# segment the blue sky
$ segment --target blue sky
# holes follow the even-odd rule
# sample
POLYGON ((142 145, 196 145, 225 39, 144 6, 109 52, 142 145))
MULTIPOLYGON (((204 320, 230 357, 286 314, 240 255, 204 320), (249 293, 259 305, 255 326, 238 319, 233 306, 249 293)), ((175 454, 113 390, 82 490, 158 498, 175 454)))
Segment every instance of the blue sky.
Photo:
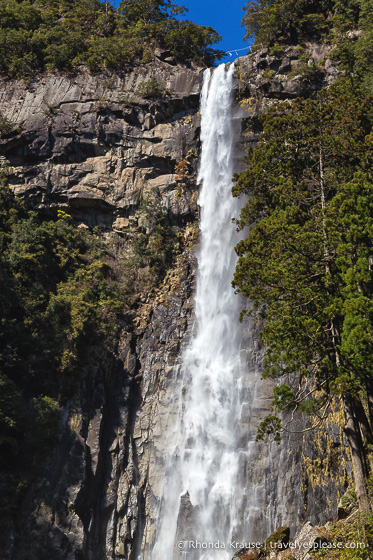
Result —
MULTIPOLYGON (((199 24, 213 27, 222 37, 222 41, 215 47, 226 51, 248 47, 249 43, 242 40, 245 30, 241 25, 241 21, 244 14, 242 9, 245 4, 245 0, 180 0, 177 4, 185 6, 189 10, 185 18, 199 24)), ((227 56, 227 61, 236 59, 237 55, 234 52, 232 57, 227 56)), ((240 51, 237 56, 245 55, 245 51, 240 51)))
MULTIPOLYGON (((187 8, 188 12, 183 18, 200 25, 210 26, 216 30, 222 37, 222 41, 213 47, 226 51, 232 51, 232 56, 227 55, 225 60, 230 61, 245 54, 245 50, 240 51, 236 54, 233 50, 248 48, 249 42, 241 40, 246 30, 241 26, 241 21, 244 13, 242 9, 247 0, 176 0, 176 3, 187 8)), ((118 6, 119 0, 112 0, 111 2, 114 6, 118 6)))

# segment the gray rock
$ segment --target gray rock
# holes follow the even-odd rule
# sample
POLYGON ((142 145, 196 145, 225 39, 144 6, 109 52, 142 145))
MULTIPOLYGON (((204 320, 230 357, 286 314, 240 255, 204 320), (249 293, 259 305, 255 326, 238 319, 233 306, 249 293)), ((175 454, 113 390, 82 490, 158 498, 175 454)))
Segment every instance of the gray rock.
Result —
POLYGON ((308 560, 312 557, 309 551, 314 547, 325 541, 325 538, 321 534, 317 528, 313 527, 311 523, 307 522, 296 536, 294 541, 296 546, 292 550, 292 554, 296 560, 308 560))
MULTIPOLYGON (((169 176, 174 173, 176 164, 184 158, 190 149, 196 149, 197 112, 202 76, 199 68, 173 67, 157 58, 153 63, 145 67, 138 67, 124 75, 112 75, 107 72, 94 76, 84 69, 74 77, 49 74, 35 78, 28 87, 21 81, 6 81, 0 78, 0 112, 21 129, 21 133, 0 140, 0 153, 10 170, 9 183, 17 194, 46 214, 54 214, 59 207, 89 225, 113 226, 115 210, 127 219, 146 191, 151 190, 155 181, 161 189, 169 184, 169 176), (137 95, 138 84, 155 75, 170 94, 160 100, 148 101, 137 95)), ((175 200, 167 196, 167 205, 176 215, 180 212, 175 200)))

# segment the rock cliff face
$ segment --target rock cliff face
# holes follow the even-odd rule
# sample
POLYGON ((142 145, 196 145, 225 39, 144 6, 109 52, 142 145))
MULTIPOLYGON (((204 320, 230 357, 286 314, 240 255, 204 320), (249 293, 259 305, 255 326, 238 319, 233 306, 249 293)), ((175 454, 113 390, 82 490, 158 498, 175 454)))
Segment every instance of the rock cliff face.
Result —
MULTIPOLYGON (((31 490, 14 526, 4 558, 14 560, 72 560, 135 559, 152 544, 159 505, 164 483, 163 460, 166 433, 174 404, 168 388, 177 380, 180 351, 189 336, 193 319, 193 300, 195 227, 198 216, 194 197, 179 191, 175 179, 175 165, 199 148, 199 94, 202 78, 201 69, 174 66, 157 59, 152 65, 137 68, 124 76, 105 74, 92 76, 85 69, 73 76, 44 75, 27 84, 2 80, 0 92, 0 112, 14 124, 14 131, 0 141, 2 165, 15 192, 40 211, 50 215, 61 209, 71 213, 77 222, 85 226, 98 226, 119 232, 138 227, 138 204, 146 192, 156 188, 176 225, 188 239, 188 248, 180 257, 177 265, 151 302, 144 293, 133 330, 123 330, 117 362, 108 362, 105 356, 92 356, 92 376, 86 380, 79 401, 68 405, 62 416, 60 441, 50 458, 45 476, 38 487, 31 490), (157 100, 146 100, 138 94, 141 84, 155 76, 168 93, 157 100)), ((273 103, 301 95, 334 79, 338 69, 327 58, 328 51, 312 44, 306 51, 309 60, 315 59, 318 74, 313 82, 294 72, 302 53, 293 48, 275 56, 265 51, 240 58, 237 63, 237 118, 242 119, 241 146, 255 141, 259 132, 258 115, 273 103)), ((282 504, 281 518, 291 510, 294 520, 311 514, 312 521, 324 521, 327 501, 331 515, 336 511, 338 494, 347 476, 343 465, 333 464, 320 486, 307 473, 315 467, 317 441, 310 436, 302 448, 302 436, 286 441, 281 452, 281 465, 274 467, 271 482, 274 500, 282 504), (304 500, 305 511, 299 511, 298 505, 304 500)), ((262 396, 254 414, 258 416, 270 407, 270 387, 262 389, 262 396)), ((252 362, 260 368, 261 351, 255 332, 252 341, 252 362)), ((341 450, 341 439, 334 429, 335 449, 341 450)), ((262 462, 247 467, 261 471, 262 462)))
POLYGON ((174 66, 156 59, 152 65, 135 69, 127 75, 91 75, 84 70, 74 76, 43 76, 28 84, 2 80, 0 99, 0 112, 14 125, 14 131, 1 140, 1 163, 15 192, 43 214, 52 215, 59 209, 69 212, 81 226, 100 226, 101 230, 118 232, 122 243, 126 243, 126 236, 143 225, 137 211, 142 198, 154 191, 189 247, 179 258, 177 265, 152 301, 144 294, 138 304, 134 324, 124 330, 119 345, 118 360, 114 363, 92 351, 91 375, 86 379, 79 401, 68 405, 61 420, 61 440, 50 459, 45 477, 38 488, 30 490, 23 512, 15 522, 4 557, 17 559, 136 558, 142 543, 152 542, 155 518, 163 486, 162 457, 163 431, 167 430, 167 408, 169 396, 164 389, 175 373, 182 340, 187 335, 192 308, 193 260, 191 249, 197 231, 193 225, 198 213, 193 189, 185 192, 175 181, 175 167, 182 160, 188 159, 189 172, 194 175, 199 142, 199 95, 202 78, 201 69, 174 66), (155 77, 166 93, 159 99, 145 100, 137 91, 155 77))
POLYGON ((0 112, 14 125, 15 131, 1 142, 2 164, 8 167, 10 184, 14 186, 15 192, 39 210, 51 214, 57 208, 72 212, 75 218, 91 225, 121 227, 134 213, 143 192, 154 187, 160 189, 168 206, 174 211, 175 200, 168 194, 174 184, 175 166, 196 143, 196 128, 190 115, 197 113, 202 75, 200 69, 175 66, 157 60, 151 65, 137 68, 123 76, 107 74, 91 75, 84 69, 75 75, 42 75, 29 83, 1 80, 0 85, 0 112), (138 91, 152 79, 156 79, 165 92, 161 99, 145 100, 138 91))
POLYGON ((118 363, 109 364, 101 357, 93 385, 88 379, 79 404, 73 404, 65 411, 60 444, 53 454, 41 486, 30 494, 26 509, 33 512, 16 543, 11 558, 23 560, 37 558, 51 560, 84 558, 94 560, 109 558, 137 558, 141 547, 152 543, 157 511, 164 484, 162 465, 163 447, 167 440, 164 436, 168 426, 168 409, 172 404, 166 389, 177 369, 177 360, 182 339, 188 332, 188 322, 192 311, 191 284, 193 276, 186 254, 180 261, 178 275, 152 305, 145 306, 136 332, 122 336, 118 363))

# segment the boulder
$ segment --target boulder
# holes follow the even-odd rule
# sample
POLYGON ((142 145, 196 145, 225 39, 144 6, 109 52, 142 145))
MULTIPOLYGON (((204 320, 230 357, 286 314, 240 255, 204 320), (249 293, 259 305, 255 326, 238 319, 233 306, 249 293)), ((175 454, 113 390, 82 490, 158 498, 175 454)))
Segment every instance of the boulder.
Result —
POLYGON ((311 558, 310 550, 315 546, 317 546, 324 542, 325 542, 325 538, 317 528, 312 526, 311 522, 307 522, 296 536, 294 541, 295 545, 292 551, 293 557, 297 560, 307 560, 311 558))
POLYGON ((345 494, 341 498, 338 504, 337 516, 338 520, 342 520, 347 518, 352 512, 352 511, 358 507, 356 493, 352 490, 347 490, 345 494))
POLYGON ((283 526, 274 531, 266 541, 266 551, 269 552, 276 550, 281 550, 285 549, 289 542, 290 536, 290 528, 286 526, 283 526))

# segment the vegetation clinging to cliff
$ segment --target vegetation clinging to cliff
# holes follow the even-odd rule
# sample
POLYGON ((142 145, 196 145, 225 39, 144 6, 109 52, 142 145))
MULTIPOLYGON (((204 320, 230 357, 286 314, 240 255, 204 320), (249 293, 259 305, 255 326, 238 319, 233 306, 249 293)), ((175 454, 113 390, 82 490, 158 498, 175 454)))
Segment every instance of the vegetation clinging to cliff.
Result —
POLYGON ((59 211, 56 219, 46 220, 29 211, 21 200, 17 199, 8 187, 0 185, 0 453, 0 525, 6 520, 11 509, 16 507, 30 483, 39 475, 56 442, 59 428, 60 412, 69 399, 79 400, 82 384, 94 384, 101 362, 105 363, 106 370, 110 372, 110 363, 116 363, 118 342, 122 331, 132 327, 139 298, 145 298, 163 280, 179 251, 179 238, 173 230, 165 208, 160 205, 159 194, 155 190, 140 203, 139 213, 141 226, 120 237, 113 233, 110 246, 101 239, 99 231, 82 230, 74 225, 69 215, 59 211))
POLYGON ((185 20, 181 21, 175 17, 186 12, 184 8, 177 6, 173 0, 123 0, 116 9, 107 2, 103 3, 98 0, 0 0, 0 71, 12 77, 25 77, 43 69, 56 70, 66 70, 82 65, 87 65, 91 70, 95 71, 105 67, 111 70, 123 70, 129 65, 148 62, 153 59, 155 47, 159 47, 170 50, 175 60, 184 62, 195 61, 209 65, 221 57, 221 52, 210 47, 220 40, 220 36, 210 27, 200 26, 185 20))
MULTIPOLYGON (((58 220, 41 221, 35 213, 29 213, 22 202, 18 201, 7 187, 0 186, 0 308, 1 312, 0 337, 0 369, 4 386, 13 388, 14 399, 19 393, 21 406, 24 399, 49 397, 56 400, 70 398, 79 384, 80 374, 87 358, 88 346, 93 342, 104 351, 111 352, 115 349, 116 333, 123 319, 125 288, 119 286, 104 249, 95 237, 78 229, 72 224, 69 216, 60 211, 58 220)), ((17 454, 20 444, 19 438, 21 434, 17 410, 25 407, 16 405, 13 409, 16 417, 12 417, 13 411, 5 412, 0 408, 0 447, 7 446, 17 454)))
POLYGON ((255 0, 247 2, 244 9, 245 13, 242 22, 246 29, 246 38, 255 37, 255 48, 270 47, 279 49, 283 45, 298 45, 310 41, 326 42, 335 46, 334 57, 343 62, 350 72, 355 72, 367 83, 373 84, 373 4, 372 0, 255 0))
POLYGON ((92 346, 96 355, 103 354, 110 357, 115 351, 117 333, 123 320, 124 301, 124 289, 119 286, 104 250, 95 238, 74 227, 69 217, 62 212, 57 220, 43 222, 33 213, 29 213, 22 202, 17 200, 7 187, 0 186, 0 389, 0 486, 2 498, 0 502, 0 522, 4 521, 31 480, 38 474, 56 439, 60 414, 59 409, 61 403, 74 396, 84 374, 92 359, 92 346))

